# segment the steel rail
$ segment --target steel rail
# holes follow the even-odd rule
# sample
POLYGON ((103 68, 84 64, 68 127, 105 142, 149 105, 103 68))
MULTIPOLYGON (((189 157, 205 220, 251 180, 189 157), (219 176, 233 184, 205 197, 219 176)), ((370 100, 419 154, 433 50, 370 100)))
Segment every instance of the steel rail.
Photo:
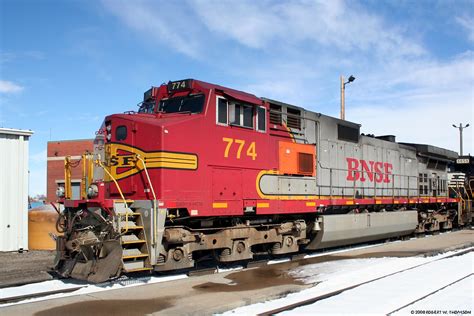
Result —
MULTIPOLYGON (((55 290, 43 292, 38 292, 29 294, 19 295, 2 298, 0 298, 0 304, 12 303, 28 299, 43 297, 56 294, 67 293, 73 292, 83 288, 87 286, 79 286, 81 287, 77 287, 62 289, 55 290)), ((2 306, 0 305, 0 309, 2 306)))
POLYGON ((411 305, 428 297, 444 289, 461 281, 467 278, 472 276, 474 273, 471 273, 467 275, 448 284, 441 287, 436 290, 429 293, 402 306, 386 314, 389 315, 390 315, 403 309, 411 305))
POLYGON ((470 252, 474 250, 473 248, 469 248, 469 249, 461 251, 451 255, 431 261, 416 265, 412 267, 404 269, 373 279, 352 285, 344 288, 320 295, 291 304, 282 307, 267 311, 257 314, 259 316, 266 316, 273 315, 300 307, 312 304, 314 303, 342 293, 349 290, 356 288, 360 286, 374 282, 394 275, 426 265, 430 264, 434 262, 462 255, 470 252))

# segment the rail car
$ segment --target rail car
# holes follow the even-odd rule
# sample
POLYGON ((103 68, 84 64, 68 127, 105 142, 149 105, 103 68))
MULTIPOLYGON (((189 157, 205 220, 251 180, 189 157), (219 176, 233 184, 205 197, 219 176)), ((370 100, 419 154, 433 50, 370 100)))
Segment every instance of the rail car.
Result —
POLYGON ((71 199, 71 169, 78 164, 65 157, 65 184, 56 191, 63 208, 57 227, 64 234, 57 237, 56 271, 62 276, 101 282, 125 272, 144 271, 168 271, 192 268, 202 258, 212 256, 218 262, 249 260, 258 254, 279 255, 411 234, 415 232, 436 231, 467 225, 471 221, 472 195, 468 196, 460 187, 450 188, 448 169, 458 157, 455 152, 429 145, 396 142, 394 136, 362 135, 358 124, 317 113, 303 108, 202 81, 188 79, 170 82, 147 90, 138 110, 107 116, 97 133, 93 152, 82 155, 83 174, 80 199, 71 199))

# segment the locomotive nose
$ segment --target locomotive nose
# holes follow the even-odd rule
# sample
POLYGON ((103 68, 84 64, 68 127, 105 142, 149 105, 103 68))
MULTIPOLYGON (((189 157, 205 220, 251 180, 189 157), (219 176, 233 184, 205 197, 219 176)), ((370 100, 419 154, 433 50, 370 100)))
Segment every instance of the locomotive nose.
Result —
MULTIPOLYGON (((155 157, 150 157, 150 152, 154 152, 162 148, 162 141, 163 127, 156 124, 156 122, 151 122, 136 115, 119 114, 107 117, 105 121, 105 159, 110 169, 109 182, 108 186, 111 197, 120 197, 120 190, 125 196, 138 195, 144 198, 154 198, 151 195, 150 185, 147 174, 150 173, 157 173, 152 170, 155 157), (120 188, 113 184, 113 180, 117 181, 120 188), (143 174, 143 176, 135 176, 139 174, 143 174)), ((155 179, 160 176, 156 174, 152 177, 155 179)))

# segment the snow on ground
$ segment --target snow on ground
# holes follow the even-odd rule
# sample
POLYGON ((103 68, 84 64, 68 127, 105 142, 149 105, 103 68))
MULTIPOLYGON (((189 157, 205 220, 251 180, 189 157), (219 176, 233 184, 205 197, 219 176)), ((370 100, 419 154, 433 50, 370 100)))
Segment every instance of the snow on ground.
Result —
MULTIPOLYGON (((438 260, 454 253, 451 252, 432 257, 382 258, 360 259, 352 259, 320 263, 297 268, 289 272, 293 275, 307 283, 317 283, 314 287, 276 300, 246 306, 224 313, 236 315, 253 315, 271 310, 343 288, 358 283, 370 280, 424 263, 428 264, 370 283, 361 286, 307 306, 283 313, 292 315, 335 314, 369 314, 380 315, 389 313, 421 297, 473 272, 473 252, 463 255, 442 260, 438 260)), ((473 311, 473 289, 471 276, 468 280, 453 285, 439 292, 434 296, 430 296, 415 305, 411 305, 397 312, 401 314, 410 314, 419 309, 415 306, 420 306, 420 314, 429 314, 422 312, 436 310, 449 312, 463 310, 473 311), (444 304, 435 300, 440 296, 444 298, 444 304), (457 293, 452 301, 448 295, 453 293, 457 293)))
POLYGON ((189 277, 183 273, 178 275, 131 278, 123 277, 112 283, 101 284, 97 285, 91 284, 86 284, 72 281, 67 279, 63 280, 53 280, 19 286, 0 289, 0 298, 7 298, 16 296, 32 294, 33 293, 51 291, 78 287, 85 286, 75 292, 55 294, 44 297, 29 299, 18 302, 5 304, 0 304, 0 308, 13 305, 27 303, 56 298, 61 298, 76 295, 94 293, 103 291, 120 289, 128 287, 145 285, 181 279, 189 277))
MULTIPOLYGON (((121 281, 114 282, 114 284, 94 285, 77 282, 71 279, 53 280, 13 287, 0 289, 0 298, 5 298, 42 292, 66 289, 73 288, 85 285, 85 288, 69 293, 54 294, 46 297, 24 300, 20 302, 5 304, 0 304, 0 307, 49 299, 90 293, 123 288, 131 286, 150 284, 161 282, 170 281, 188 277, 185 275, 173 275, 175 276, 140 278, 129 278, 124 277, 121 281)), ((368 248, 377 246, 377 244, 372 245, 362 245, 344 249, 325 251, 305 256, 305 258, 334 254, 352 250, 368 248)), ((243 269, 245 267, 236 265, 236 266, 224 268, 219 266, 218 273, 234 271, 243 269)), ((275 264, 289 261, 291 258, 285 258, 281 259, 268 261, 268 264, 275 264)))
POLYGON ((433 295, 406 307, 395 313, 392 315, 402 315, 411 314, 411 311, 443 311, 448 311, 448 313, 454 311, 463 311, 470 310, 472 315, 474 311, 474 277, 471 275, 470 277, 437 292, 433 294, 433 295))

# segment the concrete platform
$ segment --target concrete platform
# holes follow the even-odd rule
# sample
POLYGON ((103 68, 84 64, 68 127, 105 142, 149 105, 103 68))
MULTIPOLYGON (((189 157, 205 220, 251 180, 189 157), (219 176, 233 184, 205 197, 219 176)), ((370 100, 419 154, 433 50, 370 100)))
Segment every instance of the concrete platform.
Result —
POLYGON ((185 279, 89 294, 16 305, 8 307, 0 308, 0 315, 85 315, 89 314, 112 315, 139 315, 155 313, 166 315, 206 315, 221 312, 241 306, 282 296, 290 292, 299 291, 312 285, 305 285, 289 276, 287 272, 291 268, 302 265, 312 263, 353 258, 386 257, 401 257, 423 255, 433 255, 445 251, 474 246, 474 230, 464 230, 400 242, 389 243, 363 249, 349 250, 341 253, 259 267, 242 271, 233 271, 217 274, 192 277, 185 279))

